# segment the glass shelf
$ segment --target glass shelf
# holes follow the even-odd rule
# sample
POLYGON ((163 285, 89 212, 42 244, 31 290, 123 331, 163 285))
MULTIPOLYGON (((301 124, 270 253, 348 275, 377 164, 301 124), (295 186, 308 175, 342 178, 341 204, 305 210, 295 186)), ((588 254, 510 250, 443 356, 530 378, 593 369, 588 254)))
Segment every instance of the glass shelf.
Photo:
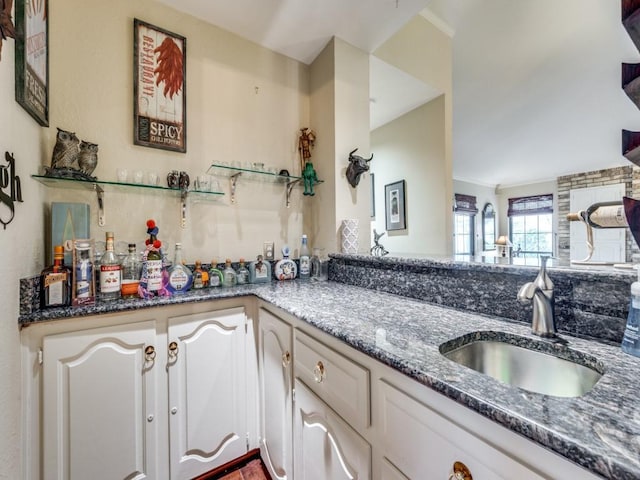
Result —
MULTIPOLYGON (((228 177, 230 181, 230 193, 231 203, 234 204, 236 199, 236 188, 238 178, 242 176, 248 180, 278 184, 283 184, 286 188, 286 207, 289 208, 292 189, 304 179, 300 176, 282 175, 273 171, 252 169, 213 163, 206 172, 211 175, 223 177, 228 177)), ((314 184, 314 186, 325 182, 321 180, 317 180, 314 184)))
POLYGON ((78 190, 95 191, 97 195, 98 207, 98 222, 99 226, 105 226, 104 197, 104 191, 116 191, 120 192, 133 191, 140 193, 146 193, 169 194, 181 197, 181 225, 184 229, 186 225, 186 205, 187 197, 197 198, 199 200, 203 200, 216 201, 223 197, 225 193, 214 191, 209 192, 205 191, 175 189, 158 185, 153 185, 129 183, 96 180, 94 181, 79 179, 46 176, 42 175, 30 175, 33 179, 48 187, 59 188, 68 188, 78 190))
MULTIPOLYGON (((94 185, 98 185, 104 187, 103 190, 111 189, 123 191, 137 189, 146 193, 157 192, 168 192, 177 195, 182 194, 181 190, 158 185, 153 185, 97 180, 93 181, 69 178, 53 177, 41 175, 31 175, 32 178, 47 186, 54 187, 61 187, 95 191, 94 185)), ((197 195, 205 198, 209 197, 213 200, 219 199, 220 197, 224 196, 224 192, 210 192, 194 190, 187 190, 188 195, 197 195)))

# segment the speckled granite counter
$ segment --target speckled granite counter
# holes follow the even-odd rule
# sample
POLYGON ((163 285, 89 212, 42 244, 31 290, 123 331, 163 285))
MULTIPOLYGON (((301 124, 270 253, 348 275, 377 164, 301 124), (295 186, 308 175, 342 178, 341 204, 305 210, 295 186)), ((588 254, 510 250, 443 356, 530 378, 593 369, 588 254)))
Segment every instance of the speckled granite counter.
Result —
POLYGON ((640 359, 623 354, 618 347, 570 337, 572 349, 597 358, 604 368, 605 374, 591 392, 579 398, 560 398, 531 393, 501 383, 447 359, 439 353, 439 345, 470 332, 481 331, 503 332, 534 339, 526 325, 476 313, 464 312, 394 295, 333 282, 283 282, 257 286, 247 286, 192 293, 177 297, 152 301, 122 301, 86 309, 52 310, 20 318, 23 324, 59 318, 128 310, 147 307, 250 295, 254 295, 286 311, 473 410, 606 478, 621 480, 640 479, 640 398, 638 386, 640 359), (380 329, 386 330, 386 343, 376 344, 376 333, 380 329))

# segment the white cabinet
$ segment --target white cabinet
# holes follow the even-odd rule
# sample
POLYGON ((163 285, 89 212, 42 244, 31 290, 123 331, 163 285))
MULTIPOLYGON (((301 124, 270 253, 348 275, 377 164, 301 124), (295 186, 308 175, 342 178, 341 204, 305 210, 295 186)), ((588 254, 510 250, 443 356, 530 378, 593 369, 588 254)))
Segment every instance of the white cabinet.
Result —
POLYGON ((232 303, 222 301, 219 308, 230 304, 234 307, 216 310, 209 304, 177 306, 63 322, 32 329, 25 339, 25 363, 35 367, 26 376, 25 402, 30 406, 25 429, 35 434, 27 450, 42 459, 30 461, 25 470, 26 479, 95 480, 121 478, 131 479, 175 480, 192 479, 246 453, 257 446, 257 363, 255 340, 243 306, 236 301, 232 303), (41 344, 42 372, 40 389, 38 358, 41 344), (117 324, 96 328, 111 321, 117 324), (40 428, 44 439, 38 442, 40 428))
POLYGON ((94 480, 119 478, 140 479, 158 479, 158 459, 156 453, 158 425, 158 406, 156 402, 157 376, 162 370, 157 353, 155 323, 150 321, 120 326, 95 329, 45 337, 43 344, 43 471, 45 479, 90 479, 94 480))
POLYGON ((273 480, 291 480, 293 467, 292 421, 293 417, 292 354, 292 327, 263 308, 259 311, 259 351, 261 436, 260 447, 263 460, 273 480))
POLYGON ((296 394, 294 422, 294 468, 296 480, 366 480, 371 478, 371 449, 369 444, 300 381, 295 379, 295 390, 296 394))
MULTIPOLYGON (((519 463, 438 414, 426 406, 381 380, 380 385, 382 404, 381 411, 382 447, 385 463, 389 462, 402 472, 405 477, 414 479, 423 478, 446 479, 453 471, 453 465, 459 461, 466 466, 475 480, 523 479, 535 480, 543 478, 519 463)), ((385 478, 403 478, 398 471, 389 471, 385 478)))
POLYGON ((189 479, 208 471, 246 453, 248 449, 247 400, 245 353, 245 316, 242 308, 217 312, 209 312, 169 318, 168 333, 169 419, 170 462, 172 479, 189 479))

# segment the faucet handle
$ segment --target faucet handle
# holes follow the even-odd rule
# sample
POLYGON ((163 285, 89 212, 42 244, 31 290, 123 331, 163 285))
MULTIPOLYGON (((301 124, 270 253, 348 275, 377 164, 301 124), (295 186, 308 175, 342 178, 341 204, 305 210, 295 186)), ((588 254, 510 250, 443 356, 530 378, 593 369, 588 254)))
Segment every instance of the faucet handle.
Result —
POLYGON ((546 290, 548 291, 553 289, 554 285, 546 270, 547 262, 549 259, 553 259, 557 258, 550 255, 540 255, 540 269, 536 278, 533 283, 542 290, 546 290))

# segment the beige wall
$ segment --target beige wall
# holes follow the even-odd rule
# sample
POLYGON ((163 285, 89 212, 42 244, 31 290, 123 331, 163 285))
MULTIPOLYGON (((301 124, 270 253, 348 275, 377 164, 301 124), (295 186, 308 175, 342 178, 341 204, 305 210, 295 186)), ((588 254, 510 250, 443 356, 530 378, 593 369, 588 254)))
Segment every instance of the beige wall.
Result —
MULTIPOLYGON (((21 479, 21 406, 20 383, 20 344, 17 320, 19 308, 19 278, 31 275, 42 268, 44 246, 43 241, 43 216, 41 207, 44 196, 39 186, 28 177, 35 172, 43 154, 41 135, 44 131, 15 101, 14 76, 14 40, 5 40, 3 44, 0 70, 0 166, 6 166, 5 151, 13 153, 16 160, 16 172, 21 181, 23 203, 15 203, 15 219, 4 229, 0 229, 0 249, 3 253, 0 280, 0 290, 2 294, 2 314, 0 318, 0 369, 1 375, 0 404, 3 414, 0 419, 0 479, 21 479)), ((7 207, 3 202, 0 206, 0 218, 6 221, 11 217, 7 207)), ((11 193, 5 188, 4 193, 11 193)))
MULTIPOLYGON (((309 125, 309 67, 220 29, 148 0, 133 2, 122 0, 100 4, 78 0, 51 3, 51 129, 45 130, 47 138, 43 163, 47 164, 55 139, 55 126, 76 132, 79 137, 99 144, 99 164, 94 174, 103 180, 115 180, 116 168, 158 172, 163 181, 171 169, 186 170, 193 179, 215 161, 259 162, 300 175, 297 147, 298 128, 309 125), (187 154, 182 154, 132 145, 133 68, 132 53, 133 17, 185 36, 187 40, 187 154)), ((236 205, 230 205, 228 180, 219 178, 226 196, 221 202, 189 203, 187 228, 180 229, 178 197, 140 193, 106 192, 106 226, 97 228, 95 198, 90 194, 52 190, 45 191, 48 200, 82 201, 91 204, 93 218, 91 235, 100 240, 108 229, 114 231, 117 240, 143 242, 146 235, 145 219, 155 217, 160 229, 159 237, 171 253, 174 242, 182 242, 187 261, 246 257, 250 259, 262 251, 263 241, 274 240, 278 254, 284 242, 297 249, 302 232, 303 200, 300 187, 294 190, 290 209, 285 208, 284 186, 239 180, 236 205)))
MULTIPOLYGON (((375 175, 375 218, 371 223, 371 228, 380 233, 386 230, 385 217, 385 185, 402 180, 406 181, 405 196, 406 200, 407 230, 390 231, 380 241, 391 254, 446 254, 451 238, 446 235, 446 225, 451 222, 451 213, 443 210, 441 206, 446 193, 447 176, 444 159, 445 155, 444 134, 444 95, 371 132, 371 141, 374 158, 372 162, 372 171, 375 175)), ((368 176, 365 180, 369 183, 368 176)))
MULTIPOLYGON (((158 172, 163 178, 170 169, 185 170, 194 177, 214 161, 260 161, 298 174, 297 139, 298 128, 309 124, 309 67, 149 0, 120 0, 104 3, 70 0, 50 3, 50 128, 41 128, 14 102, 14 41, 4 41, 0 66, 0 146, 4 165, 4 150, 15 153, 24 202, 16 205, 16 217, 0 235, 0 247, 4 253, 1 281, 4 314, 0 319, 0 367, 2 382, 0 401, 4 414, 0 420, 0 478, 21 479, 21 421, 19 331, 17 323, 20 278, 35 274, 43 268, 45 259, 45 214, 51 201, 89 202, 92 210, 91 235, 102 239, 106 230, 114 230, 117 240, 144 242, 147 217, 157 219, 165 246, 182 240, 188 260, 249 256, 261 252, 263 240, 275 240, 278 249, 287 241, 296 249, 300 240, 304 204, 318 200, 302 198, 301 189, 294 189, 291 208, 286 210, 283 186, 239 182, 237 206, 229 206, 228 196, 220 203, 190 203, 188 225, 184 230, 179 227, 179 201, 171 196, 107 191, 105 196, 107 221, 105 228, 97 228, 95 196, 78 190, 49 189, 29 178, 42 165, 49 165, 57 127, 77 132, 78 137, 99 144, 99 165, 94 173, 101 180, 115 180, 116 168, 158 172), (133 17, 141 19, 187 37, 187 84, 188 150, 186 155, 132 145, 133 66, 133 17)), ((7 218, 6 206, 0 204, 0 216, 7 218)))
POLYGON ((445 223, 441 225, 443 247, 438 246, 438 252, 433 251, 428 253, 452 253, 452 234, 453 224, 451 215, 453 200, 452 175, 452 56, 451 38, 448 34, 440 30, 426 19, 418 15, 373 53, 384 61, 406 72, 443 93, 442 128, 442 136, 444 143, 441 161, 442 175, 439 179, 442 183, 441 197, 429 205, 436 210, 436 218, 446 218, 445 223))
POLYGON ((323 141, 316 150, 312 159, 320 177, 326 181, 317 188, 317 197, 320 201, 311 205, 309 216, 304 226, 314 233, 318 245, 324 248, 326 252, 339 251, 340 226, 343 219, 359 219, 359 253, 369 252, 370 244, 369 219, 369 206, 370 186, 363 180, 356 188, 352 188, 347 181, 345 172, 348 165, 348 153, 358 147, 358 153, 368 156, 370 139, 369 132, 369 54, 335 37, 311 65, 311 98, 312 124, 323 141))

